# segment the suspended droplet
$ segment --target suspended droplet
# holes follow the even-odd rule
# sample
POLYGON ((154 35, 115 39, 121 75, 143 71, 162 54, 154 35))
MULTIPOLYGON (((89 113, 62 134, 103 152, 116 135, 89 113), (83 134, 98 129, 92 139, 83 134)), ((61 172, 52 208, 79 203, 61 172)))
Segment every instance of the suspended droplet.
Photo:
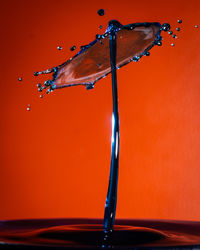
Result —
POLYGON ((168 34, 171 35, 173 34, 173 31, 169 31, 168 34))
POLYGON ((88 84, 85 86, 87 90, 90 90, 94 88, 94 84, 88 84))
POLYGON ((31 109, 31 104, 28 104, 27 111, 30 111, 31 109))
POLYGON ((197 28, 200 26, 196 25, 193 27, 197 28))
POLYGON ((180 28, 178 27, 175 29, 178 31, 180 31, 180 28))
POLYGON ((40 98, 43 98, 43 95, 40 95, 40 98))
POLYGON ((169 31, 171 27, 170 26, 168 23, 164 23, 162 26, 162 30, 165 31, 169 31))
POLYGON ((58 51, 59 50, 62 50, 62 47, 61 46, 57 46, 58 51))
POLYGON ((182 23, 182 20, 180 19, 176 21, 179 23, 182 23))
POLYGON ((99 29, 102 29, 104 27, 101 25, 100 24, 99 29))
POLYGON ((74 45, 69 49, 72 51, 74 51, 76 48, 76 46, 74 45))
POLYGON ((174 34, 172 37, 176 39, 177 37, 178 39, 177 35, 174 34))
POLYGON ((162 46, 162 42, 161 41, 157 41, 157 43, 155 43, 159 46, 162 46))
POLYGON ((131 59, 135 62, 138 62, 139 61, 139 57, 138 56, 135 56, 131 59))
POLYGON ((22 77, 20 77, 19 76, 18 81, 22 81, 22 77))
POLYGON ((103 37, 99 34, 96 34, 96 39, 101 39, 103 37))
POLYGON ((104 9, 100 9, 97 11, 98 15, 103 16, 105 14, 105 10, 104 9))
POLYGON ((147 51, 144 55, 146 56, 150 56, 150 52, 147 51))
POLYGON ((39 72, 34 72, 34 76, 38 76, 39 74, 39 72))
POLYGON ((176 45, 173 43, 170 45, 173 47, 176 45))
POLYGON ((41 88, 41 84, 39 82, 37 85, 38 88, 41 88))

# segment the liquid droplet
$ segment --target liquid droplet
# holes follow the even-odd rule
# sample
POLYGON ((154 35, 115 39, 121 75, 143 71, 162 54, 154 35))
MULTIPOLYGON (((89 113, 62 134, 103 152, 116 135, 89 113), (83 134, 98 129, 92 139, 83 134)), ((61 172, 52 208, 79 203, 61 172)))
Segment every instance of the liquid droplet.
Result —
POLYGON ((180 28, 178 27, 175 29, 178 31, 180 31, 180 28))
POLYGON ((180 19, 176 21, 179 23, 182 23, 182 20, 180 19))
POLYGON ((164 23, 162 26, 162 30, 165 31, 169 31, 171 27, 170 26, 168 23, 164 23))
POLYGON ((34 76, 38 76, 39 74, 39 72, 34 72, 34 76))
POLYGON ((174 34, 172 37, 176 39, 177 37, 178 39, 177 35, 174 34))
POLYGON ((20 77, 19 76, 18 81, 22 81, 22 77, 20 77))
POLYGON ((104 9, 100 9, 97 11, 98 15, 103 16, 105 14, 105 10, 104 9))
POLYGON ((43 95, 40 95, 40 98, 43 98, 43 95))
POLYGON ((103 37, 99 34, 96 34, 96 39, 101 39, 103 37))
POLYGON ((170 45, 173 47, 176 45, 173 43, 170 45))
POLYGON ((196 25, 193 27, 197 28, 200 26, 196 25))
POLYGON ((150 56, 150 52, 147 51, 144 55, 146 56, 150 56))
POLYGON ((69 49, 72 51, 74 51, 76 48, 76 46, 74 45, 69 49))
POLYGON ((157 41, 157 43, 155 43, 159 46, 162 46, 162 42, 161 41, 157 41))
POLYGON ((139 61, 139 57, 138 56, 135 56, 131 59, 135 62, 138 62, 139 61))
POLYGON ((39 82, 37 85, 38 88, 41 88, 41 84, 39 82))
POLYGON ((30 111, 31 109, 31 104, 28 104, 27 111, 30 111))
POLYGON ((61 46, 57 46, 58 51, 59 50, 62 50, 62 47, 61 46))
POLYGON ((104 27, 101 25, 100 24, 99 29, 102 29, 104 27))
POLYGON ((168 34, 171 35, 173 34, 173 31, 169 31, 168 34))

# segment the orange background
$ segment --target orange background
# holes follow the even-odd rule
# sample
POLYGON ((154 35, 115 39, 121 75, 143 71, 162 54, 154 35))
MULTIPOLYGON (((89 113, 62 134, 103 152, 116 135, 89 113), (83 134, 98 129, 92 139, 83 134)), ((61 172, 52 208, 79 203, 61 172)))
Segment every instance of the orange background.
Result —
POLYGON ((147 21, 170 22, 174 31, 179 25, 182 31, 177 32, 178 39, 174 39, 165 32, 162 47, 153 47, 150 57, 144 57, 139 63, 131 63, 118 71, 119 106, 120 118, 120 163, 117 214, 117 218, 150 218, 200 220, 200 97, 199 66, 200 65, 199 30, 193 27, 198 24, 200 13, 200 1, 196 0, 185 1, 181 0, 165 1, 151 0, 135 1, 131 0, 115 1, 103 0, 99 1, 37 0, 31 1, 20 0, 16 1, 1 1, 1 83, 0 102, 1 106, 0 183, 0 219, 71 217, 103 217, 108 182, 110 162, 111 118, 112 111, 111 80, 110 76, 98 82, 93 90, 87 91, 82 87, 62 89, 40 99, 35 84, 49 77, 34 77, 33 72, 49 68, 61 63, 76 53, 69 50, 72 45, 80 46, 91 42, 99 31, 97 26, 102 25, 104 31, 109 20, 116 19, 123 24, 147 21), (97 15, 98 8, 105 8, 106 14, 102 17, 97 15), (180 25, 176 22, 179 17, 184 22, 180 25), (57 46, 63 46, 63 51, 56 50, 57 46), (28 104, 31 104, 31 112, 26 110, 28 104), (23 81, 19 82, 17 77, 23 77, 23 81), (174 41, 175 47, 169 46, 174 41))

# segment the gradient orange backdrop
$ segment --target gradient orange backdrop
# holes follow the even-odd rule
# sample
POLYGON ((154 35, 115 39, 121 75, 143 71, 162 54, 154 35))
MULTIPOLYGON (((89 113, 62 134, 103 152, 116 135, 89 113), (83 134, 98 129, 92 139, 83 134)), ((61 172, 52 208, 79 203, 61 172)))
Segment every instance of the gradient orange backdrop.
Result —
POLYGON ((62 89, 40 99, 36 86, 37 81, 44 81, 45 77, 34 77, 33 72, 49 68, 61 63, 76 53, 69 50, 72 45, 80 46, 91 42, 99 31, 97 26, 102 25, 105 31, 108 20, 117 19, 123 24, 147 21, 170 22, 174 31, 179 25, 182 31, 177 32, 178 39, 174 39, 165 33, 162 47, 156 47, 151 50, 151 56, 143 58, 139 63, 131 63, 118 71, 119 106, 121 138, 117 218, 150 218, 200 220, 200 87, 199 74, 200 58, 199 54, 200 30, 194 27, 200 20, 200 0, 170 0, 166 1, 150 0, 137 1, 129 0, 75 1, 61 0, 57 1, 51 0, 17 1, 1 1, 0 7, 1 15, 1 83, 0 102, 1 106, 0 193, 0 219, 37 218, 70 217, 103 217, 105 199, 107 191, 110 163, 111 117, 112 111, 111 80, 110 76, 98 82, 93 90, 87 91, 82 87, 62 89), (98 8, 104 8, 106 13, 103 17, 97 15, 98 8), (57 46, 63 46, 63 51, 56 50, 57 46), (26 110, 28 104, 31 104, 31 112, 26 110), (181 25, 176 22, 180 18, 184 21, 181 25), (22 77, 23 81, 19 82, 17 77, 22 77), (171 42, 175 42, 175 47, 171 47, 171 42))

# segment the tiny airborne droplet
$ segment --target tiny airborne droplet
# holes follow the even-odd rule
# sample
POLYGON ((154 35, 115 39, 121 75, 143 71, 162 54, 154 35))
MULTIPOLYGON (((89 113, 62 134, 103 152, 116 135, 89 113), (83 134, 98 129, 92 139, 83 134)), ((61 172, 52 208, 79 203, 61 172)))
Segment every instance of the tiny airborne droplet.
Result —
POLYGON ((173 43, 170 45, 173 47, 176 45, 173 43))
POLYGON ((27 111, 30 111, 31 109, 31 104, 28 104, 27 111))
POLYGON ((99 29, 102 29, 104 27, 101 25, 100 24, 99 29))
POLYGON ((104 9, 100 9, 97 11, 98 15, 103 16, 105 14, 105 10, 104 9))
POLYGON ((40 95, 40 98, 43 98, 43 95, 40 95))
POLYGON ((180 31, 180 28, 178 27, 175 29, 178 31, 180 31))
POLYGON ((76 48, 76 46, 74 45, 69 49, 72 51, 74 51, 76 48))
POLYGON ((162 42, 160 41, 158 41, 157 44, 158 46, 162 46, 162 42))
POLYGON ((169 31, 168 34, 171 35, 173 34, 173 31, 169 31))
POLYGON ((165 31, 169 31, 171 27, 170 26, 168 23, 164 23, 162 26, 162 30, 165 31))
POLYGON ((22 81, 22 77, 20 77, 19 76, 18 81, 22 81))
POLYGON ((143 55, 147 56, 150 56, 150 52, 147 52, 143 55))
POLYGON ((200 26, 196 25, 193 27, 197 28, 200 26))
POLYGON ((174 34, 172 37, 176 39, 177 37, 178 36, 174 34))
POLYGON ((182 20, 180 19, 176 22, 181 23, 182 23, 182 20))
POLYGON ((58 51, 59 50, 62 50, 62 47, 61 46, 57 46, 58 51))

